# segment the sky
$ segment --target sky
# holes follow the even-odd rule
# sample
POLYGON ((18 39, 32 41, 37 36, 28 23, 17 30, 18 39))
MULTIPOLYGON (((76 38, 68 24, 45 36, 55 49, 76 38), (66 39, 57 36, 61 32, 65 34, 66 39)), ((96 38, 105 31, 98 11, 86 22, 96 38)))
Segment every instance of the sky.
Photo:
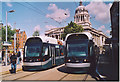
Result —
MULTIPOLYGON (((32 2, 14 2, 12 1, 2 2, 2 22, 4 25, 5 27, 6 23, 6 11, 15 10, 15 12, 9 13, 8 12, 7 18, 8 26, 9 24, 12 28, 12 29, 16 28, 22 30, 20 31, 25 31, 27 35, 27 37, 32 36, 33 32, 37 30, 40 31, 40 35, 44 35, 45 31, 46 31, 52 28, 57 28, 67 26, 70 21, 74 21, 75 10, 79 5, 79 1, 73 0, 74 1, 66 2, 32 2), (67 15, 64 14, 66 13, 67 15)), ((83 5, 85 6, 89 13, 90 17, 90 21, 92 25, 92 27, 98 30, 104 31, 102 32, 109 37, 111 37, 110 34, 111 29, 110 12, 110 8, 112 5, 112 1, 104 1, 99 0, 99 2, 87 1, 83 1, 83 5)))

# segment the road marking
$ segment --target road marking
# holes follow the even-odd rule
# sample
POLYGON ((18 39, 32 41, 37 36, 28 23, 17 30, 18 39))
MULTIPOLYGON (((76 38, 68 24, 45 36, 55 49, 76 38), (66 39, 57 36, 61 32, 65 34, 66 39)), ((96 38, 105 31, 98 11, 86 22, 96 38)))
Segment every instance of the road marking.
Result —
POLYGON ((87 79, 88 75, 88 73, 83 80, 84 81, 87 79))
POLYGON ((35 73, 29 74, 25 76, 23 76, 12 80, 17 80, 23 78, 23 77, 27 77, 36 73, 38 73, 39 72, 35 72, 35 73))
POLYGON ((59 81, 60 81, 69 75, 67 73, 66 75, 62 77, 59 81))
MULTIPOLYGON (((7 74, 2 75, 2 78, 8 77, 12 75, 11 73, 7 74)), ((20 71, 15 74, 23 73, 24 72, 20 71)))

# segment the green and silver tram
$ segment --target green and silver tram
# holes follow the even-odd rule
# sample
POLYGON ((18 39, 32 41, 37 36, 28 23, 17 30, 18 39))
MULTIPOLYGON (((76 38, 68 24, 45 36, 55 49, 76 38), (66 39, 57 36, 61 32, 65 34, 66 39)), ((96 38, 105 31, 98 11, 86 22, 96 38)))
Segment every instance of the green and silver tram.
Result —
POLYGON ((58 40, 53 38, 44 36, 45 37, 38 36, 40 37, 35 36, 37 37, 32 37, 28 38, 25 44, 24 51, 23 60, 23 64, 22 69, 25 70, 37 70, 46 69, 56 65, 59 65, 64 63, 64 46, 61 44, 59 44, 63 42, 62 41, 58 41, 58 40))
POLYGON ((67 35, 65 39, 65 66, 69 68, 89 68, 94 65, 95 65, 96 60, 95 51, 93 39, 91 34, 87 32, 83 32, 79 33, 72 33, 67 35))

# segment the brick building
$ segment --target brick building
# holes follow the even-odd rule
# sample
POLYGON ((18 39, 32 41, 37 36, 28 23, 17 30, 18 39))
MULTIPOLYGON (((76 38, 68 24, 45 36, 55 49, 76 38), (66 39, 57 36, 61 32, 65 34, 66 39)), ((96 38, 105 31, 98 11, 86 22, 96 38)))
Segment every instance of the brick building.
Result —
MULTIPOLYGON (((24 31, 20 31, 20 29, 17 29, 16 32, 16 39, 15 44, 16 42, 16 47, 15 47, 18 52, 18 49, 23 49, 27 38, 26 32, 24 31)), ((12 44, 13 50, 14 48, 14 38, 12 44)))

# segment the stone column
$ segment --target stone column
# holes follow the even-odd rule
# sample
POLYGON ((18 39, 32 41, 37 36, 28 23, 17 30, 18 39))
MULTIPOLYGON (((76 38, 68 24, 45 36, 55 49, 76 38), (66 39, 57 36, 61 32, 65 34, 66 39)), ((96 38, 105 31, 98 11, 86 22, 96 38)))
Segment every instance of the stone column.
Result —
POLYGON ((80 18, 80 23, 81 21, 81 14, 79 20, 80 18))

